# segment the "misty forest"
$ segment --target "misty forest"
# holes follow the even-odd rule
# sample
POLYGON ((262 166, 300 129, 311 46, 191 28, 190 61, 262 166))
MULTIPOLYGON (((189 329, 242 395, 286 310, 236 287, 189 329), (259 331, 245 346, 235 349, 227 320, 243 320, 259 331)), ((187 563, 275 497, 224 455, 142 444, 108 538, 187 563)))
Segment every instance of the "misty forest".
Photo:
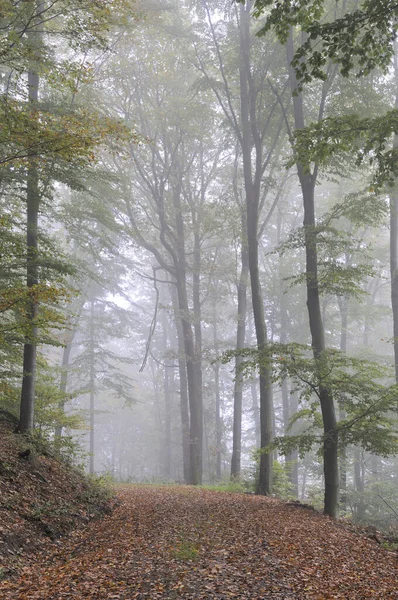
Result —
MULTIPOLYGON (((398 490, 397 423, 398 395, 398 86, 397 5, 389 1, 273 0, 0 0, 0 357, 0 412, 4 421, 13 423, 12 435, 30 446, 18 459, 48 483, 39 460, 79 466, 96 485, 112 485, 136 507, 177 505, 194 516, 199 498, 214 503, 213 512, 222 519, 221 492, 226 492, 249 539, 253 519, 284 521, 283 513, 268 517, 263 507, 278 511, 285 505, 298 518, 337 536, 334 520, 396 536, 388 552, 398 549, 398 490)), ((5 587, 5 598, 336 598, 396 598, 396 587, 375 589, 374 579, 367 591, 319 593, 290 583, 267 594, 261 586, 245 592, 198 591, 195 587, 137 587, 137 594, 106 591, 20 595, 5 587)), ((172 555, 177 564, 194 564, 203 546, 189 537, 172 555)), ((7 463, 0 462, 0 477, 7 472, 7 463)))

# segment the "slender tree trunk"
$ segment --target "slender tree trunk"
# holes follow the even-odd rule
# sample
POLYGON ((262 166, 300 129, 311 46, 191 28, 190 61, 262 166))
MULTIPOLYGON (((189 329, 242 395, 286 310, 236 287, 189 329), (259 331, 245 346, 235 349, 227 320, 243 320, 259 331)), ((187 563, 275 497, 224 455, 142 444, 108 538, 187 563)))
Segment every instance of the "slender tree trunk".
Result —
MULTIPOLYGON (((321 381, 327 368, 325 353, 325 348, 324 332, 320 308, 317 269, 317 255, 316 242, 314 238, 315 216, 314 209, 314 189, 313 182, 309 185, 308 176, 304 174, 300 168, 301 172, 304 206, 304 219, 306 251, 307 295, 307 303, 314 358, 318 366, 318 375, 321 381)), ((327 387, 320 384, 319 393, 324 431, 323 453, 325 485, 324 513, 336 519, 338 513, 339 485, 338 458, 338 442, 337 421, 332 393, 327 387)))
MULTIPOLYGON (((235 362, 234 401, 233 422, 233 446, 231 462, 231 480, 239 480, 241 475, 242 412, 243 384, 240 372, 240 368, 243 358, 238 353, 235 362)), ((242 212, 242 236, 241 259, 241 272, 238 287, 238 308, 237 321, 236 350, 239 352, 245 345, 247 306, 247 286, 249 273, 248 254, 248 250, 246 240, 246 233, 247 229, 246 220, 246 215, 242 212)))
POLYGON ((153 408, 157 442, 157 448, 158 458, 156 468, 156 477, 163 477, 164 459, 164 449, 162 435, 164 431, 164 423, 163 414, 164 414, 162 402, 162 396, 159 384, 159 367, 157 362, 151 357, 148 362, 150 369, 152 378, 153 390, 153 399, 154 397, 153 408))
POLYGON ((260 431, 260 412, 258 394, 258 384, 257 380, 253 378, 250 382, 250 388, 252 404, 252 408, 254 427, 255 438, 255 442, 256 448, 260 447, 261 440, 260 431))
MULTIPOLYGON (((285 435, 289 435, 287 429, 289 425, 291 417, 297 412, 297 408, 293 403, 294 401, 289 402, 289 391, 287 378, 281 383, 282 408, 284 431, 285 435)), ((298 497, 298 450, 294 450, 285 456, 285 462, 289 481, 292 487, 292 491, 295 497, 298 497)))
MULTIPOLYGON (((313 174, 305 170, 302 165, 297 164, 298 174, 302 191, 304 212, 306 269, 307 305, 314 358, 317 364, 318 376, 321 382, 327 368, 325 350, 324 328, 322 320, 319 294, 318 275, 317 244, 315 228, 315 199, 316 169, 313 174)), ((322 384, 319 387, 319 394, 324 431, 323 455, 325 484, 324 513, 332 517, 337 517, 338 511, 339 482, 338 463, 338 439, 337 424, 333 396, 330 390, 322 384)), ((297 83, 294 70, 291 66, 294 54, 293 33, 291 28, 287 46, 287 54, 290 84, 292 95, 295 126, 296 131, 305 127, 302 94, 296 94, 297 83)))
MULTIPOLYGON (((391 301, 393 317, 394 360, 395 364, 395 379, 398 384, 398 193, 395 189, 390 195, 390 262, 391 284, 391 301)), ((398 140, 396 144, 398 148, 398 140)))
MULTIPOLYGON (((61 399, 59 405, 60 410, 64 413, 65 407, 65 399, 64 399, 67 389, 68 372, 68 368, 70 360, 70 356, 72 348, 72 343, 68 340, 62 352, 61 370, 60 387, 61 399)), ((63 426, 59 424, 55 429, 55 437, 60 438, 62 435, 63 426)))
POLYGON ((181 320, 179 312, 177 295, 175 285, 170 285, 170 291, 175 319, 176 330, 177 334, 178 354, 179 387, 180 401, 181 428, 182 442, 183 474, 184 482, 189 482, 190 478, 190 454, 189 433, 190 429, 189 422, 188 391, 187 374, 186 370, 185 351, 185 347, 181 320))
MULTIPOLYGON (((222 432, 221 402, 220 387, 220 364, 218 360, 216 360, 213 367, 214 377, 215 399, 215 466, 216 480, 221 480, 222 474, 221 462, 222 432)), ((213 317, 213 345, 216 355, 218 354, 218 347, 219 345, 218 338, 217 317, 218 319, 217 308, 218 302, 217 291, 214 292, 213 317)))
POLYGON ((89 472, 90 474, 94 473, 95 461, 95 433, 94 429, 95 425, 94 413, 95 407, 95 340, 94 336, 95 330, 95 325, 94 321, 95 313, 95 299, 91 299, 90 304, 90 384, 89 403, 90 425, 89 448, 90 457, 89 460, 89 472))
MULTIPOLYGON (((261 449, 257 488, 257 494, 267 495, 271 493, 272 489, 272 465, 273 459, 272 452, 265 453, 263 449, 272 441, 272 432, 273 414, 271 374, 269 369, 261 364, 259 376, 260 400, 260 445, 261 449)), ((267 334, 264 313, 258 264, 258 243, 257 239, 258 225, 258 214, 256 214, 256 208, 249 200, 248 205, 248 250, 249 258, 253 313, 256 333, 257 345, 260 352, 266 350, 267 346, 267 334)))
MULTIPOLYGON (((260 432, 260 411, 258 393, 258 378, 251 378, 250 383, 251 405, 251 409, 253 417, 254 432, 255 444, 256 448, 260 448, 261 439, 260 432)), ((249 348, 255 340, 254 323, 250 320, 249 334, 249 338, 247 341, 249 348)))
MULTIPOLYGON (((398 184, 396 183, 393 190, 390 195, 390 263, 391 285, 391 299, 393 318, 394 361, 395 365, 395 379, 398 384, 398 184)), ((394 59, 394 68, 396 91, 395 104, 395 108, 398 109, 398 58, 396 53, 394 59)), ((398 148, 398 135, 395 135, 393 145, 395 152, 398 148)))
MULTIPOLYGON (((345 445, 341 445, 339 452, 340 466, 340 504, 341 510, 345 512, 347 508, 347 451, 345 445)), ((341 324, 340 347, 341 352, 346 353, 347 351, 348 316, 348 304, 349 302, 348 297, 340 297, 338 300, 341 318, 341 324)), ((341 396, 340 403, 339 417, 340 421, 344 421, 346 418, 346 413, 345 409, 344 396, 341 396)), ((346 256, 346 266, 348 262, 348 260, 346 256)))
POLYGON ((363 456, 362 452, 360 448, 355 448, 354 453, 354 478, 355 488, 358 493, 359 491, 358 501, 356 507, 356 519, 360 521, 364 518, 365 512, 365 507, 363 497, 364 486, 363 467, 363 456))
POLYGON ((189 309, 187 298, 185 283, 185 279, 182 273, 177 273, 176 275, 180 314, 185 315, 181 317, 185 352, 190 415, 190 470, 189 483, 196 485, 201 484, 202 476, 202 457, 203 435, 203 421, 200 380, 195 358, 195 351, 194 338, 191 324, 189 320, 189 309))
MULTIPOLYGON (((26 247, 27 251, 26 266, 26 278, 28 295, 26 311, 27 325, 23 355, 23 369, 19 423, 18 430, 22 433, 26 433, 33 429, 34 425, 35 384, 36 380, 37 332, 36 324, 38 313, 38 303, 35 297, 35 287, 38 283, 38 223, 40 196, 38 170, 36 164, 37 157, 33 155, 28 166, 26 193, 27 207, 27 222, 26 247)), ((39 76, 33 66, 28 73, 28 94, 29 104, 33 110, 37 105, 39 98, 39 76)), ((34 31, 30 35, 30 40, 34 51, 38 52, 38 47, 41 35, 34 31)))
POLYGON ((166 311, 163 311, 163 347, 165 355, 164 362, 164 392, 165 408, 164 431, 164 475, 167 479, 171 479, 171 389, 170 381, 171 375, 171 366, 169 358, 167 357, 168 347, 168 327, 166 311))
MULTIPOLYGON (((289 466, 289 480, 292 486, 292 490, 294 495, 298 498, 299 494, 299 457, 297 449, 296 449, 289 453, 286 458, 289 466)), ((298 398, 296 393, 290 394, 290 418, 297 413, 298 409, 298 398)))
MULTIPOLYGON (((287 296, 284 292, 282 284, 283 280, 283 257, 279 257, 279 284, 280 328, 280 340, 281 344, 286 344, 288 339, 288 323, 287 296)), ((292 399, 289 403, 289 395, 288 380, 284 379, 281 385, 282 407, 284 434, 288 435, 288 431, 290 420, 297 411, 297 398, 292 399)), ((296 449, 285 456, 285 462, 287 469, 288 477, 295 497, 298 497, 298 452, 296 449)), ((277 234, 277 244, 281 244, 282 211, 278 207, 277 234)))
MULTIPOLYGON (((262 171, 262 143, 259 139, 255 145, 256 154, 254 179, 252 171, 253 167, 252 156, 253 141, 252 136, 253 130, 250 118, 250 103, 256 100, 249 95, 249 89, 247 68, 250 63, 250 3, 246 6, 241 6, 240 13, 241 20, 240 39, 240 88, 242 131, 242 149, 243 165, 246 200, 248 257, 252 298, 252 303, 258 351, 262 352, 266 350, 268 344, 259 269, 258 244, 258 233, 260 190, 262 171)), ((273 453, 263 451, 272 440, 273 405, 271 375, 270 369, 262 363, 259 375, 260 399, 260 444, 261 448, 257 487, 257 493, 263 495, 271 495, 272 487, 272 473, 273 453)))
MULTIPOLYGON (((186 365, 190 420, 190 474, 188 482, 194 485, 200 485, 202 481, 203 439, 203 409, 201 365, 196 354, 196 345, 191 322, 191 313, 189 308, 187 290, 185 242, 185 232, 181 202, 181 181, 173 188, 173 200, 177 238, 177 244, 176 253, 172 251, 174 257, 176 286, 178 302, 178 314, 180 315, 183 335, 186 365)), ((162 235, 163 243, 168 246, 163 230, 162 235)), ((164 228, 164 216, 161 216, 162 227, 164 228)), ((200 333, 197 342, 201 344, 200 333)), ((196 294, 196 303, 198 299, 196 294)))
POLYGON ((222 445, 222 431, 221 408, 220 385, 220 366, 217 361, 214 366, 214 375, 215 397, 215 440, 216 444, 215 461, 215 467, 216 479, 220 482, 222 475, 221 461, 222 455, 221 451, 222 445))
MULTIPOLYGON (((65 345, 63 349, 61 363, 61 371, 60 386, 61 398, 59 402, 59 409, 63 414, 65 410, 65 396, 67 391, 68 377, 68 370, 73 343, 78 326, 78 324, 85 302, 85 295, 82 295, 79 299, 76 314, 69 326, 70 328, 66 333, 65 345)), ((62 426, 57 426, 55 430, 55 437, 61 437, 63 428, 62 426)))
MULTIPOLYGON (((221 108, 237 135, 242 152, 247 221, 249 268, 252 293, 252 300, 257 342, 257 347, 260 353, 266 350, 267 342, 267 332, 264 314, 258 264, 258 224, 260 205, 260 188, 264 173, 272 155, 276 142, 272 144, 267 156, 267 160, 263 160, 265 130, 271 121, 272 109, 266 121, 259 126, 259 90, 254 83, 251 71, 251 45, 250 26, 253 1, 249 0, 241 4, 239 14, 239 68, 240 118, 236 115, 233 107, 234 101, 225 73, 223 60, 207 1, 203 0, 203 5, 207 14, 222 76, 227 100, 226 104, 220 103, 221 108)), ((272 452, 264 452, 272 439, 273 403, 271 377, 270 369, 263 365, 260 370, 259 386, 260 390, 260 439, 261 450, 257 493, 270 495, 272 486, 272 452)), ((213 85, 212 78, 207 78, 219 100, 219 95, 213 85)))
POLYGON ((202 484, 203 440, 203 404, 202 391, 203 387, 202 364, 202 325, 200 291, 201 255, 200 237, 198 229, 198 224, 196 224, 194 235, 193 267, 192 282, 193 313, 194 317, 194 366, 196 383, 195 404, 195 417, 197 424, 192 432, 191 439, 191 445, 193 440, 197 440, 192 447, 193 451, 192 460, 194 464, 191 465, 192 472, 192 483, 202 484), (194 468, 198 474, 193 473, 194 468))

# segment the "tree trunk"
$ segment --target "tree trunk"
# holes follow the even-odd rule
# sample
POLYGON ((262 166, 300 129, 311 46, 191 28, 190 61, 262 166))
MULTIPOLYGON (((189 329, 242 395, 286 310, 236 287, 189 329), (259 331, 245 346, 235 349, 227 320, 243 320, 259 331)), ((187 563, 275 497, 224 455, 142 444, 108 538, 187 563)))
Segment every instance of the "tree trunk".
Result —
POLYGON ((95 299, 91 299, 90 304, 90 384, 89 403, 90 425, 89 448, 89 472, 90 474, 94 473, 95 453, 95 434, 94 430, 95 424, 94 416, 95 404, 95 341, 94 337, 95 329, 94 321, 95 311, 95 299))
MULTIPOLYGON (((221 462, 222 432, 221 402, 220 385, 220 364, 218 360, 216 360, 213 367, 214 377, 215 399, 215 466, 216 480, 220 481, 222 476, 221 462)), ((218 299, 216 290, 214 294, 213 315, 213 346, 217 357, 218 354, 218 347, 217 310, 218 299)))
MULTIPOLYGON (((263 495, 271 495, 272 487, 272 467, 273 457, 272 452, 265 453, 263 449, 272 441, 273 410, 271 375, 270 370, 261 363, 259 377, 260 403, 260 445, 261 451, 257 487, 257 493, 263 495)), ((267 349, 267 334, 263 306, 258 261, 258 242, 257 237, 258 227, 258 215, 253 202, 248 200, 248 250, 253 312, 255 326, 257 345, 260 352, 267 349)))
MULTIPOLYGON (((393 317, 393 329, 395 373, 396 382, 398 383, 398 194, 395 189, 394 192, 390 194, 390 262, 391 284, 391 301, 393 317)), ((396 143, 398 148, 398 141, 396 143)), ((396 141, 398 139, 396 135, 396 141)))
MULTIPOLYGON (((60 389, 61 395, 61 399, 59 405, 60 410, 64 413, 65 407, 65 402, 64 397, 66 393, 67 389, 68 369, 72 347, 72 342, 68 339, 65 346, 63 349, 61 367, 60 389)), ((55 429, 55 437, 60 438, 62 435, 63 426, 59 424, 55 429)))
POLYGON ((202 457, 203 435, 203 422, 200 381, 198 370, 195 359, 195 351, 194 338, 191 324, 189 320, 189 309, 186 290, 185 278, 183 273, 176 272, 177 292, 183 333, 186 364, 188 393, 190 413, 190 472, 188 482, 193 485, 201 484, 202 476, 202 457))
POLYGON ((170 381, 171 375, 171 366, 169 358, 167 357, 168 347, 168 327, 166 311, 163 311, 163 349, 165 354, 164 361, 164 392, 165 408, 164 431, 164 446, 163 450, 164 454, 164 475, 167 479, 171 479, 171 389, 170 381))
MULTIPOLYGON (((59 402, 59 408, 64 414, 65 408, 65 396, 67 391, 68 375, 68 369, 72 347, 78 325, 85 302, 86 297, 83 293, 79 298, 79 300, 76 312, 72 320, 69 324, 69 328, 66 333, 65 338, 65 344, 62 355, 61 364, 61 371, 60 386, 61 398, 59 402)), ((61 437, 63 426, 57 426, 55 430, 55 437, 61 437)))
POLYGON ((360 448, 355 448, 354 453, 354 476, 355 488, 358 493, 359 491, 358 501, 356 507, 356 519, 360 521, 364 518, 365 514, 365 508, 363 496, 364 488, 364 480, 363 473, 364 469, 363 464, 363 454, 360 448))
MULTIPOLYGON (((298 450, 296 449, 287 455, 286 459, 288 464, 288 475, 292 488, 293 493, 298 499, 299 493, 299 459, 298 450)), ((290 418, 297 413, 298 409, 298 398, 296 393, 290 395, 290 418)))
MULTIPOLYGON (((201 363, 196 354, 196 345, 192 328, 187 292, 185 242, 185 232, 180 195, 181 191, 181 181, 173 188, 173 201, 175 217, 175 225, 177 236, 177 244, 176 251, 170 249, 174 261, 176 286, 178 302, 178 311, 181 321, 184 343, 186 365, 190 420, 190 472, 188 482, 194 485, 200 485, 202 481, 203 437, 203 414, 202 381, 201 363)), ((165 221, 164 223, 163 207, 159 214, 162 225, 161 237, 165 247, 170 248, 165 236, 165 221)), ((196 329, 196 334, 200 336, 197 342, 201 343, 200 335, 196 329)), ((198 302, 197 295, 195 302, 198 302)))
POLYGON ((175 322, 177 335, 178 353, 178 360, 180 404, 182 447, 183 469, 183 476, 184 482, 188 483, 190 478, 190 455, 189 432, 190 428, 189 423, 188 392, 187 374, 186 370, 185 349, 181 320, 178 307, 178 300, 175 286, 171 283, 170 288, 170 292, 175 318, 175 322))
POLYGON ((215 440, 216 444, 215 459, 215 464, 216 480, 220 481, 222 477, 221 460, 222 434, 221 407, 220 384, 220 366, 218 360, 214 366, 214 375, 215 397, 215 440))
MULTIPOLYGON (((340 468, 340 504, 341 510, 345 512, 347 508, 347 453, 345 445, 341 445, 339 450, 340 468)), ((338 302, 340 311, 341 321, 340 349, 343 354, 347 352, 348 315, 348 297, 339 297, 338 302)), ((339 420, 343 422, 346 418, 346 414, 344 402, 344 396, 342 396, 340 400, 339 420)), ((346 266, 348 266, 348 258, 346 255, 346 266)))
MULTIPOLYGON (((280 316, 280 344, 286 344, 288 340, 288 323, 287 296, 284 292, 282 284, 283 280, 283 271, 282 256, 279 257, 279 294, 280 316)), ((289 435, 288 429, 291 419, 297 411, 298 407, 297 398, 292 396, 292 402, 289 402, 289 396, 288 379, 283 379, 281 386, 282 408, 284 435, 289 435)), ((294 496, 298 498, 298 452, 296 449, 285 456, 285 460, 289 481, 291 485, 294 496)), ((278 211, 277 230, 277 245, 281 243, 282 212, 279 207, 278 211)))
MULTIPOLYGON (((318 279, 317 244, 315 228, 315 200, 316 168, 312 174, 305 170, 302 165, 297 164, 298 174, 302 191, 304 214, 306 269, 307 306, 314 359, 318 369, 318 377, 322 382, 323 374, 327 368, 326 361, 324 331, 321 313, 318 279)), ((323 452, 325 487, 324 504, 324 513, 332 517, 337 517, 338 509, 339 476, 338 469, 338 440, 337 423, 333 397, 331 391, 321 383, 319 387, 319 394, 324 432, 323 452)), ((289 78, 292 95, 295 126, 296 131, 305 127, 302 94, 296 94, 297 82, 294 70, 291 66, 294 54, 293 33, 291 29, 287 45, 287 54, 289 73, 289 78)))
POLYGON ((250 388, 252 404, 252 408, 254 427, 255 438, 255 442, 256 448, 260 448, 260 413, 258 397, 258 384, 257 379, 252 378, 250 382, 250 388))
MULTIPOLYGON (((40 197, 38 168, 35 163, 37 157, 33 155, 29 162, 27 177, 26 199, 27 203, 27 222, 26 247, 27 251, 26 264, 26 278, 28 295, 26 311, 27 327, 23 355, 23 369, 19 423, 18 431, 25 434, 34 428, 34 414, 37 346, 37 328, 36 323, 38 312, 38 305, 34 290, 38 283, 38 221, 40 197)), ((33 110, 37 106, 39 98, 39 77, 33 66, 28 73, 28 100, 33 110)), ((29 35, 33 50, 37 52, 41 35, 34 31, 29 35)))
MULTIPOLYGON (((391 285, 391 299, 393 318, 393 337, 395 372, 395 379, 398 384, 398 188, 396 183, 390 197, 390 263, 391 285)), ((398 109, 398 61, 397 54, 394 55, 394 68, 396 91, 395 104, 395 108, 398 109)), ((393 149, 397 152, 398 146, 398 135, 394 135, 393 149)))
MULTIPOLYGON (((242 409, 243 383, 240 371, 240 367, 243 359, 238 353, 235 360, 234 404, 233 417, 233 446, 231 462, 231 480, 239 480, 241 476, 241 441, 242 433, 242 409)), ((236 346, 237 352, 245 347, 245 343, 247 306, 247 285, 249 272, 248 255, 248 250, 246 240, 246 233, 247 229, 245 213, 242 213, 242 235, 241 258, 241 272, 238 287, 238 306, 237 323, 236 346)))
MULTIPOLYGON (((252 157, 253 140, 252 136, 253 130, 250 118, 250 105, 255 99, 250 96, 249 89, 247 68, 250 63, 250 3, 240 8, 241 23, 240 40, 240 85, 242 136, 242 151, 246 204, 247 226, 248 258, 252 298, 252 303, 258 352, 265 351, 268 344, 259 269, 258 246, 258 233, 260 189, 262 174, 262 141, 256 139, 255 150, 255 168, 254 179, 252 171, 253 166, 252 157)), ((272 491, 272 469, 273 457, 272 452, 263 451, 272 440, 273 405, 271 375, 270 369, 262 363, 259 370, 260 406, 260 460, 256 493, 263 495, 269 495, 272 491)))
POLYGON ((197 428, 192 431, 191 440, 195 440, 197 435, 197 445, 192 446, 194 453, 192 459, 195 464, 191 464, 191 469, 197 470, 197 475, 192 474, 192 483, 202 484, 203 440, 203 405, 202 390, 203 386, 202 373, 202 334, 200 288, 201 258, 201 252, 200 237, 197 223, 194 233, 194 244, 193 259, 192 290, 194 325, 194 367, 196 379, 195 408, 195 419, 197 419, 197 428))

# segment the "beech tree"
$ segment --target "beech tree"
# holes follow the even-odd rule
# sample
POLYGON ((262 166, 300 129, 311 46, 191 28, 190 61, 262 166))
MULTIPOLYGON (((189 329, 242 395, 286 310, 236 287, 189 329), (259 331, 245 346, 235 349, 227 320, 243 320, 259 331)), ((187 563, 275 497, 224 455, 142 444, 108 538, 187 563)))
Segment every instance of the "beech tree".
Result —
MULTIPOLYGON (((34 407, 39 308, 41 298, 49 297, 48 285, 43 278, 43 262, 39 245, 39 215, 42 201, 53 181, 60 178, 62 168, 88 166, 94 158, 94 148, 105 141, 107 137, 124 135, 124 129, 115 121, 105 119, 100 123, 97 115, 74 105, 59 107, 50 91, 53 84, 63 91, 66 99, 76 96, 78 81, 86 76, 87 67, 77 56, 80 51, 88 53, 96 47, 102 49, 106 47, 109 28, 116 20, 110 9, 101 2, 88 2, 58 1, 48 4, 39 0, 25 2, 3 3, 0 44, 1 48, 0 59, 3 78, 3 87, 0 103, 4 124, 1 135, 3 140, 1 162, 3 174, 7 180, 15 181, 15 174, 22 178, 26 193, 26 272, 25 335, 19 430, 24 434, 33 428, 34 407), (75 55, 65 60, 59 48, 61 39, 75 55)), ((128 2, 114 2, 112 7, 118 10, 118 20, 122 18, 122 11, 128 7, 128 2)), ((63 292, 53 286, 52 300, 55 304, 63 292)))
MULTIPOLYGON (((323 127, 326 96, 337 70, 329 67, 328 58, 342 65, 342 73, 347 76, 354 65, 353 57, 358 58, 359 74, 367 73, 378 64, 388 64, 383 59, 367 60, 368 45, 375 42, 375 31, 357 32, 353 23, 364 18, 372 20, 372 14, 364 10, 344 15, 331 24, 319 22, 320 16, 327 9, 323 6, 311 18, 306 11, 307 6, 296 7, 292 5, 274 6, 272 2, 254 2, 255 16, 261 16, 267 6, 273 6, 260 35, 272 28, 276 30, 280 40, 286 43, 290 85, 292 96, 295 136, 301 141, 294 148, 298 173, 303 196, 306 260, 307 303, 314 358, 319 367, 319 381, 325 381, 321 371, 327 368, 325 337, 321 311, 318 269, 318 256, 314 193, 322 153, 312 153, 308 159, 308 140, 303 105, 303 84, 317 77, 324 80, 317 125, 311 124, 312 135, 316 129, 320 134, 323 127), (299 23, 308 35, 296 51, 294 47, 294 28, 299 23), (351 31, 350 43, 343 47, 343 36, 351 31), (321 39, 321 52, 312 50, 317 39, 321 39), (306 161, 301 162, 306 152, 306 161)), ((320 385, 319 394, 323 420, 324 434, 325 512, 333 517, 337 515, 339 482, 338 469, 338 428, 332 389, 320 385)), ((376 152, 379 168, 379 178, 383 179, 388 165, 393 166, 381 144, 376 152)), ((379 36, 376 46, 391 54, 391 42, 385 37, 382 43, 379 36)), ((379 23, 383 36, 390 23, 383 12, 384 24, 379 23)), ((373 126, 363 120, 359 129, 371 131, 373 126)), ((331 120, 330 133, 339 121, 338 117, 331 120)), ((367 143, 369 149, 373 142, 369 139, 367 143)), ((352 129, 352 138, 356 136, 352 129)))
MULTIPOLYGON (((246 209, 246 224, 247 230, 244 234, 247 240, 252 303, 258 348, 266 348, 268 340, 267 329, 263 306, 264 303, 259 271, 258 239, 260 228, 260 214, 264 199, 261 184, 281 142, 282 120, 277 118, 277 103, 267 82, 273 75, 274 64, 262 65, 254 61, 254 37, 250 25, 251 3, 241 7, 236 17, 236 24, 239 43, 239 59, 232 74, 225 65, 224 48, 217 35, 217 26, 213 21, 212 11, 207 3, 203 3, 209 27, 209 36, 221 78, 219 82, 213 72, 214 66, 208 63, 199 36, 197 43, 197 67, 208 87, 212 89, 223 113, 240 146, 243 167, 246 209), (232 89, 237 83, 239 91, 238 103, 233 96, 232 89)), ((272 487, 272 454, 265 451, 272 438, 273 408, 271 374, 267 366, 262 365, 259 381, 260 389, 261 452, 258 485, 258 493, 270 495, 272 487)))

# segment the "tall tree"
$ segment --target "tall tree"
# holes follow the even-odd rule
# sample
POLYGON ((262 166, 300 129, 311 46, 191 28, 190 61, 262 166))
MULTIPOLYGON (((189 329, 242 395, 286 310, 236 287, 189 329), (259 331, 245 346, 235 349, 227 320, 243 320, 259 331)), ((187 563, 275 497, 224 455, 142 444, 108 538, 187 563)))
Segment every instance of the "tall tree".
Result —
MULTIPOLYGON (((218 82, 212 71, 213 65, 207 65, 204 56, 197 45, 197 67, 203 75, 207 83, 211 87, 224 114, 241 147, 246 204, 246 214, 248 257, 252 303, 256 334, 257 345, 259 349, 265 349, 268 343, 259 265, 259 253, 258 242, 261 205, 261 184, 280 141, 282 121, 275 116, 277 105, 267 85, 267 77, 272 76, 274 65, 268 64, 259 66, 254 60, 254 38, 250 27, 252 2, 241 7, 236 18, 239 54, 237 69, 231 78, 227 69, 221 41, 217 34, 214 18, 207 2, 203 2, 210 29, 210 37, 221 78, 218 82), (237 83, 239 91, 238 106, 235 101, 232 90, 237 83)), ((272 486, 272 453, 264 450, 272 440, 273 408, 271 373, 270 368, 262 365, 259 381, 260 391, 260 420, 261 442, 260 464, 257 491, 261 494, 270 494, 272 486)))
MULTIPOLYGON (((318 260, 315 209, 315 189, 318 173, 318 165, 314 166, 312 172, 298 161, 297 168, 303 198, 306 269, 307 304, 312 346, 315 361, 318 366, 320 380, 322 380, 322 371, 328 368, 325 352, 326 348, 324 328, 321 311, 318 275, 318 260)), ((324 431, 323 457, 325 484, 324 509, 325 514, 336 517, 338 512, 339 483, 338 458, 338 442, 337 421, 332 390, 325 386, 321 386, 319 392, 324 431)), ((292 96, 294 123, 296 130, 302 130, 305 126, 302 91, 298 93, 298 83, 292 63, 294 56, 294 46, 293 29, 291 29, 287 44, 287 57, 289 73, 289 79, 292 96)), ((319 117, 322 120, 327 90, 327 86, 323 86, 319 117)))
POLYGON ((244 206, 241 206, 237 182, 238 176, 237 162, 235 159, 234 172, 234 195, 240 209, 241 217, 241 270, 239 280, 237 283, 237 293, 238 297, 237 316, 236 346, 237 354, 235 360, 234 404, 233 409, 233 436, 231 466, 231 480, 239 480, 241 476, 241 457, 242 435, 242 414, 243 392, 243 380, 240 371, 240 367, 242 363, 242 357, 240 352, 245 346, 247 311, 247 290, 249 274, 249 263, 247 237, 246 211, 244 206))
MULTIPOLYGON (((20 416, 18 428, 21 433, 26 433, 33 428, 36 371, 37 325, 38 305, 35 296, 35 288, 39 284, 38 263, 39 248, 38 243, 38 222, 40 197, 38 168, 36 162, 37 149, 32 148, 32 156, 29 160, 27 170, 26 197, 27 210, 26 223, 27 233, 26 244, 27 252, 26 279, 29 296, 27 311, 28 330, 24 346, 22 388, 21 393, 20 416)), ((37 110, 39 99, 39 66, 42 41, 42 36, 39 31, 39 16, 44 8, 44 2, 35 2, 32 20, 32 26, 28 36, 32 58, 28 73, 28 102, 33 113, 37 110)))
MULTIPOLYGON (((100 125, 96 115, 85 111, 74 102, 78 83, 87 74, 87 65, 77 56, 82 49, 88 54, 95 48, 104 49, 107 43, 109 27, 117 20, 101 2, 76 2, 72 0, 56 0, 50 4, 39 0, 17 1, 5 5, 1 14, 0 67, 2 78, 0 109, 4 123, 1 134, 2 146, 0 161, 3 181, 7 181, 6 188, 24 186, 26 195, 26 271, 25 332, 19 430, 26 434, 33 426, 37 349, 45 321, 40 304, 59 301, 60 293, 50 276, 44 250, 48 240, 39 247, 40 230, 39 215, 44 206, 43 199, 49 199, 53 193, 52 184, 54 180, 64 181, 71 167, 79 168, 92 162, 94 148, 103 142, 111 131, 118 135, 125 129, 106 119, 100 125), (70 49, 68 60, 60 50, 61 41, 70 49), (71 100, 71 90, 73 99, 68 106, 58 100, 71 100), (76 26, 81 32, 78 40, 75 35, 76 26)), ((58 259, 58 268, 54 268, 56 260, 52 257, 53 271, 67 271, 67 266, 58 259)), ((118 18, 129 3, 117 0, 118 18)))

